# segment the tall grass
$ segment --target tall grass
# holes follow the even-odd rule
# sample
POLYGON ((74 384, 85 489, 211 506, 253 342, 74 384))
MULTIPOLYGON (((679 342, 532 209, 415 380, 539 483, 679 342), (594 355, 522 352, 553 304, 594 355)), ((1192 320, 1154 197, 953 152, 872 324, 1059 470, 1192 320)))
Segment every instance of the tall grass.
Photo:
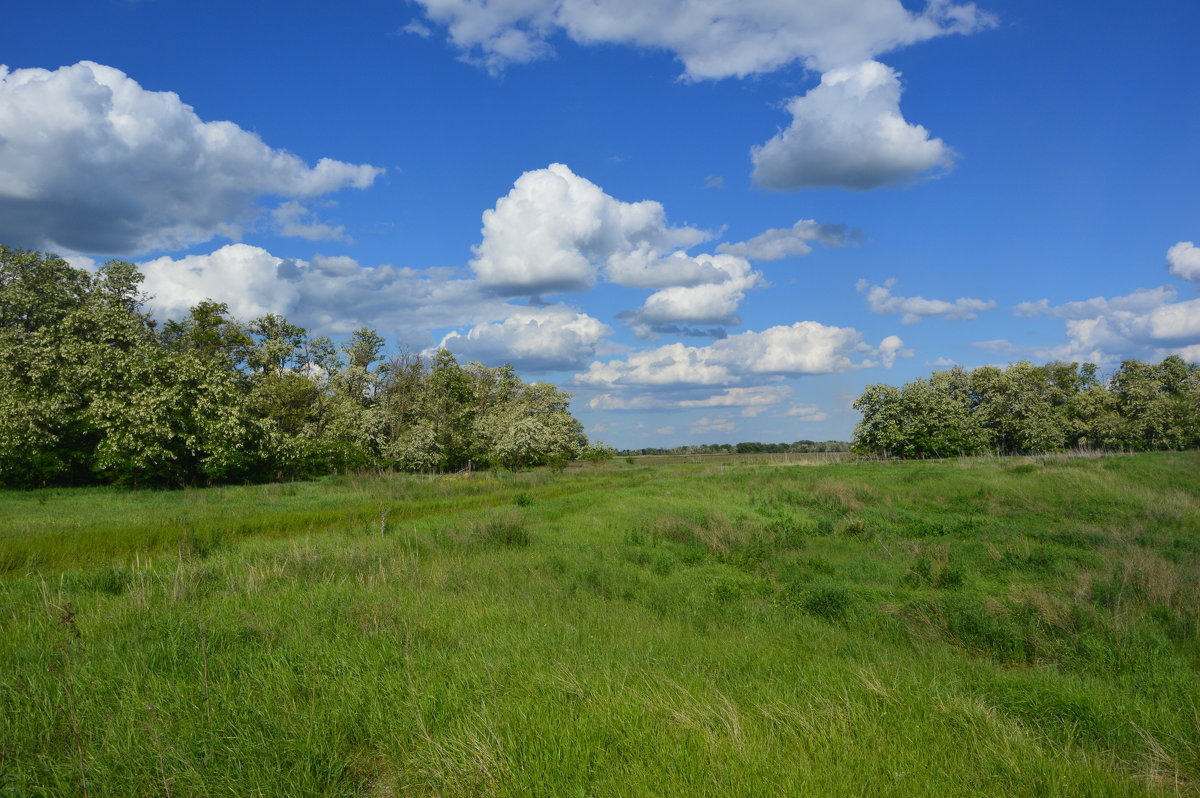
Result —
POLYGON ((160 493, 84 490, 0 495, 0 789, 15 795, 417 795, 462 796, 897 795, 1179 795, 1200 789, 1200 457, 1190 453, 1090 459, 1037 458, 788 466, 614 464, 564 473, 498 474, 451 480, 396 476, 339 477, 313 483, 160 493))

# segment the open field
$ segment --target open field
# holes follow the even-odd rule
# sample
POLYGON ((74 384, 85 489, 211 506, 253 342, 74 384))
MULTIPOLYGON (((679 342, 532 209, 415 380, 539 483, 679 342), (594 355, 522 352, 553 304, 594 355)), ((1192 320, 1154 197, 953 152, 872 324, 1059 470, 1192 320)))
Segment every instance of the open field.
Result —
POLYGON ((313 482, 166 492, 87 489, 0 493, 0 795, 674 796, 1169 795, 1200 794, 1200 453, 1164 453, 1091 459, 1060 457, 887 463, 834 462, 799 468, 742 455, 749 462, 648 465, 618 461, 602 467, 463 477, 343 476, 313 482))

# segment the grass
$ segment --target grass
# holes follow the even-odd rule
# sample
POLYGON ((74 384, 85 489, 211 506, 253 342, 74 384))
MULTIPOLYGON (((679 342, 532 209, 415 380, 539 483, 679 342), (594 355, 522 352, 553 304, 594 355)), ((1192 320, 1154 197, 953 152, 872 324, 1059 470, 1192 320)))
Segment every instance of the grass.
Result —
POLYGON ((120 492, 105 488, 0 494, 0 795, 674 796, 845 795, 1179 795, 1200 793, 1200 455, 1166 453, 1105 458, 1027 458, 895 463, 633 465, 470 477, 346 476, 315 482, 174 492, 120 492))

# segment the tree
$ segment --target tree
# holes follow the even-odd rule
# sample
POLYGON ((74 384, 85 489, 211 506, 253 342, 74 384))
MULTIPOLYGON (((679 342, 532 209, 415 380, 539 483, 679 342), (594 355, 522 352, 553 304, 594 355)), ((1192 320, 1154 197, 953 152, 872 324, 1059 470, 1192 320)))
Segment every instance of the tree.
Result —
POLYGON ((0 486, 111 482, 173 485, 314 475, 349 469, 395 467, 416 470, 462 467, 473 462, 518 468, 574 457, 586 442, 580 423, 569 413, 569 395, 546 383, 524 384, 511 367, 489 368, 476 363, 463 367, 444 349, 429 358, 403 353, 383 362, 384 339, 376 331, 360 327, 339 347, 272 313, 243 324, 229 315, 226 304, 205 300, 159 328, 143 307, 142 276, 132 264, 112 260, 94 273, 74 268, 58 257, 0 247, 0 486))
POLYGON ((863 415, 854 432, 852 451, 863 454, 899 455, 905 445, 904 428, 900 389, 884 384, 875 384, 867 387, 852 405, 863 415))
POLYGON ((942 456, 952 453, 991 450, 1003 453, 1032 453, 1061 450, 1071 446, 1153 449, 1200 446, 1200 367, 1172 355, 1157 365, 1125 360, 1107 384, 1100 381, 1097 365, 1055 362, 1038 367, 1024 360, 1002 369, 987 365, 969 372, 956 369, 909 382, 899 389, 884 385, 869 386, 853 405, 864 415, 855 432, 853 451, 907 457, 942 456))

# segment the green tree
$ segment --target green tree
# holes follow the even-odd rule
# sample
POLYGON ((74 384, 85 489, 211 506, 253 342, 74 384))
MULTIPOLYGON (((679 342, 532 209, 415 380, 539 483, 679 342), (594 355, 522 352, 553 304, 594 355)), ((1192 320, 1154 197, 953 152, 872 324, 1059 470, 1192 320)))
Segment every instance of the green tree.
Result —
POLYGON ((862 418, 856 427, 853 437, 852 451, 860 454, 899 455, 905 447, 903 414, 900 389, 884 384, 874 384, 866 387, 853 404, 853 408, 861 413, 862 418))

